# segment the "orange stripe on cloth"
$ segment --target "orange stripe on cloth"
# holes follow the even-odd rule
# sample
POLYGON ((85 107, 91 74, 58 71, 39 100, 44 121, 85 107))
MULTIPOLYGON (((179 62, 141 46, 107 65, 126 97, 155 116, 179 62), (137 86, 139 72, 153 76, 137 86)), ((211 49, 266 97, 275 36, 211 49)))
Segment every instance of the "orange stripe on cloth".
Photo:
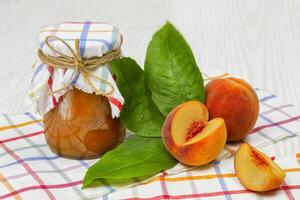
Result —
MULTIPOLYGON (((82 30, 63 30, 55 29, 53 30, 41 30, 40 33, 47 32, 82 32, 82 30)), ((113 30, 109 29, 111 30, 89 30, 89 32, 113 32, 113 30)))
POLYGON ((283 171, 285 171, 287 173, 296 172, 300 172, 300 168, 290 168, 286 169, 283 169, 283 171))
MULTIPOLYGON (((177 182, 191 180, 203 180, 219 178, 231 178, 236 177, 236 174, 232 173, 229 173, 225 174, 213 174, 197 176, 193 176, 177 177, 172 178, 170 177, 164 177, 164 181, 169 182, 177 182)), ((140 184, 145 185, 152 183, 153 182, 160 181, 161 178, 159 177, 155 177, 151 179, 150 180, 140 184)), ((299 172, 300 172, 300 168, 286 168, 288 169, 283 169, 286 173, 299 172)))
MULTIPOLYGON (((223 178, 236 177, 236 175, 234 174, 212 174, 208 175, 194 176, 178 177, 172 178, 168 177, 164 177, 164 181, 173 182, 185 181, 190 180, 202 180, 218 178, 223 178)), ((141 183, 144 185, 149 184, 153 182, 160 181, 160 177, 156 177, 144 183, 141 183)))
POLYGON ((296 158, 300 158, 300 153, 297 153, 296 156, 296 158))
POLYGON ((32 124, 41 122, 43 120, 32 120, 30 121, 24 122, 19 124, 4 126, 0 127, 0 131, 11 129, 21 127, 32 124))
MULTIPOLYGON (((15 189, 13 187, 4 176, 0 173, 0 181, 7 189, 10 193, 13 192, 15 192, 15 189)), ((17 192, 14 196, 14 197, 16 200, 20 200, 22 199, 17 192)))

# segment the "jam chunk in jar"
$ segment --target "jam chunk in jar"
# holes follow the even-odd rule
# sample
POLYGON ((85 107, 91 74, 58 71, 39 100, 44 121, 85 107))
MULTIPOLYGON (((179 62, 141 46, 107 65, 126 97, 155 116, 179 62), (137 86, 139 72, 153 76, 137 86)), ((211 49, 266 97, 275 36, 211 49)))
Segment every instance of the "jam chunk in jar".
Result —
POLYGON ((61 98, 57 106, 52 109, 44 115, 44 125, 46 141, 53 152, 64 157, 79 159, 86 159, 97 158, 107 151, 117 146, 117 145, 124 140, 125 130, 118 118, 113 119, 111 113, 111 108, 107 97, 99 95, 86 93, 77 89, 72 89, 61 98))

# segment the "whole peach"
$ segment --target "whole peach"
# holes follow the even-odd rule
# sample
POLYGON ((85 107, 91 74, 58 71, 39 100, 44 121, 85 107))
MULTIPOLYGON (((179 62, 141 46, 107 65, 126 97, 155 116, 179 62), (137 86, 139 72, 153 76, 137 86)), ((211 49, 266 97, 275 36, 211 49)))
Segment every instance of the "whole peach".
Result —
POLYGON ((224 119, 226 124, 227 132, 227 141, 239 141, 243 139, 251 130, 254 126, 257 120, 259 112, 259 101, 257 96, 253 88, 245 81, 241 79, 235 78, 218 78, 211 81, 207 84, 205 88, 206 94, 206 106, 209 112, 209 115, 211 119, 220 117, 224 119))

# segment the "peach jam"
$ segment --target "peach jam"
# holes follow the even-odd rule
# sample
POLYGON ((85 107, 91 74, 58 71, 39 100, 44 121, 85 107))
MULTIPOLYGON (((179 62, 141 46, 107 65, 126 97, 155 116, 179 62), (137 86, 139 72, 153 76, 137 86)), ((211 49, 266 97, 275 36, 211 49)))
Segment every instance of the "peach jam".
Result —
POLYGON ((117 146, 117 145, 124 140, 125 130, 118 118, 113 119, 111 113, 111 108, 107 98, 100 95, 86 93, 77 89, 73 89, 64 95, 60 100, 59 104, 44 115, 44 125, 46 141, 53 152, 64 157, 76 159, 86 159, 97 158, 109 150, 117 146))

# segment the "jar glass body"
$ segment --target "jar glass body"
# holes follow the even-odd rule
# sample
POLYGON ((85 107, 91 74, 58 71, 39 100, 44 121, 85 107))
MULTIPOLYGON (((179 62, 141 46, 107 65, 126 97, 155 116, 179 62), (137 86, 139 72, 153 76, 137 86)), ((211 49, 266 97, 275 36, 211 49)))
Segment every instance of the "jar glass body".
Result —
POLYGON ((63 96, 57 106, 44 115, 43 122, 44 122, 45 138, 51 150, 55 153, 61 156, 76 159, 88 159, 97 158, 123 141, 125 134, 125 129, 118 118, 113 119, 111 113, 111 108, 107 98, 100 95, 86 93, 77 89, 73 89, 63 96))

